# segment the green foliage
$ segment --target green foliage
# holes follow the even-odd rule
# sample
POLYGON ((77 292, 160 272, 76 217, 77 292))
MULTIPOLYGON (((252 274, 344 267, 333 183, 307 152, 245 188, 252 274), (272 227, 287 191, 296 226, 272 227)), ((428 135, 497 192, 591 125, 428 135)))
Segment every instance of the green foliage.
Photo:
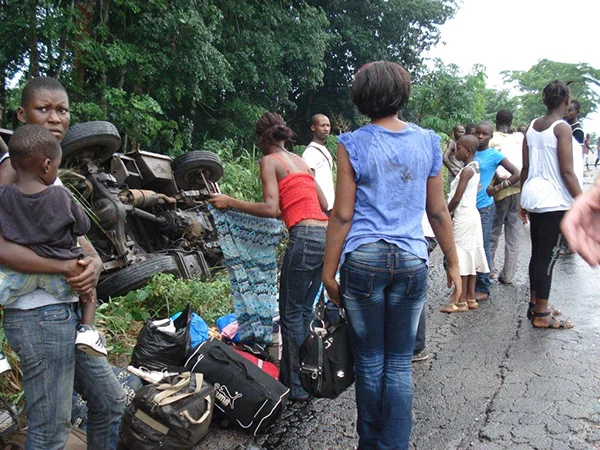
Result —
POLYGON ((228 139, 221 142, 210 140, 205 142, 202 148, 207 151, 211 151, 219 155, 222 161, 225 161, 223 177, 219 181, 219 185, 222 192, 235 198, 248 201, 257 202, 263 201, 262 186, 260 175, 259 161, 263 156, 261 152, 254 146, 251 150, 241 149, 237 148, 233 140, 228 139))
MULTIPOLYGON (((157 274, 142 288, 130 292, 125 296, 112 301, 107 308, 114 303, 116 310, 119 314, 125 311, 127 319, 144 320, 149 317, 166 317, 184 309, 190 302, 194 312, 201 316, 209 325, 214 325, 216 318, 231 312, 231 290, 228 277, 225 271, 216 274, 209 280, 194 279, 186 280, 178 278, 171 274, 157 274)), ((117 322, 123 320, 119 318, 117 322)))
POLYGON ((526 71, 503 71, 505 81, 513 84, 522 94, 517 97, 520 105, 515 114, 515 123, 528 124, 535 118, 545 114, 546 109, 542 101, 542 90, 551 80, 558 79, 564 82, 570 82, 571 98, 577 100, 581 103, 581 111, 580 118, 584 118, 588 114, 596 110, 596 106, 600 101, 600 96, 593 88, 600 86, 600 70, 594 68, 586 63, 570 64, 543 59, 526 71))

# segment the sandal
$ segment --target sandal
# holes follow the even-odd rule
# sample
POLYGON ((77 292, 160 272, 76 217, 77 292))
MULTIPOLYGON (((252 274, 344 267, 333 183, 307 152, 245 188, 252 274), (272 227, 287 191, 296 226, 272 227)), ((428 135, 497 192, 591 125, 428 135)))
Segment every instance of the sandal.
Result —
MULTIPOLYGON (((535 309, 535 303, 533 303, 529 302, 527 313, 527 316, 528 320, 532 321, 534 317, 535 309)), ((552 306, 549 306, 548 309, 552 316, 558 316, 562 315, 562 312, 552 306)))
POLYGON ((455 303, 451 303, 443 307, 442 307, 440 311, 446 313, 450 313, 465 312, 469 310, 469 307, 467 306, 467 302, 459 302, 455 303))
POLYGON ((477 301, 473 299, 474 300, 467 300, 466 302, 469 310, 473 310, 478 308, 478 306, 479 306, 477 301))
POLYGON ((538 326, 534 325, 532 319, 532 325, 534 328, 553 329, 568 329, 573 328, 574 325, 568 320, 558 320, 552 315, 550 311, 546 311, 548 312, 540 313, 534 312, 534 317, 545 317, 550 316, 551 318, 546 326, 538 326), (557 324, 558 322, 558 326, 554 326, 557 324))

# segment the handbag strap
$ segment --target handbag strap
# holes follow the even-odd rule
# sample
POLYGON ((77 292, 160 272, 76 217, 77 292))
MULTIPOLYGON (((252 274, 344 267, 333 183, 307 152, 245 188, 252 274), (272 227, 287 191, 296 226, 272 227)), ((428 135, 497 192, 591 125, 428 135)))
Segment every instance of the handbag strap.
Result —
POLYGON ((241 368, 244 372, 247 378, 254 381, 254 377, 250 374, 246 365, 228 354, 222 349, 218 347, 212 347, 208 353, 214 358, 218 361, 226 363, 230 362, 241 368))
POLYGON ((212 399, 210 395, 209 395, 205 397, 206 403, 206 409, 203 415, 198 419, 197 420, 192 418, 187 409, 180 413, 192 424, 197 425, 203 423, 210 414, 211 412, 211 407, 212 399))
POLYGON ((202 390, 203 374, 199 373, 195 373, 185 372, 178 377, 183 378, 174 385, 166 383, 160 384, 157 388, 157 390, 162 391, 153 398, 153 403, 162 406, 174 403, 188 397, 195 395, 202 390), (180 393, 185 387, 191 387, 191 389, 184 393, 180 393))
POLYGON ((313 148, 319 151, 328 163, 331 172, 333 169, 333 164, 329 157, 324 153, 322 149, 318 147, 311 142, 306 148, 313 148))

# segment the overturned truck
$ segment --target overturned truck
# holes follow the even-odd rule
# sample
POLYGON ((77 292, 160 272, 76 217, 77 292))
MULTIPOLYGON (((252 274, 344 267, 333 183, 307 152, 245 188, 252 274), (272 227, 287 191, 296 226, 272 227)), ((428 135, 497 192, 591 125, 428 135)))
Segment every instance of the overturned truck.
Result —
POLYGON ((165 155, 143 151, 124 154, 118 152, 122 141, 115 126, 109 122, 95 121, 72 126, 62 142, 63 156, 61 179, 85 208, 91 218, 92 226, 88 236, 103 261, 103 271, 97 289, 99 299, 123 295, 142 286, 156 273, 169 273, 187 278, 208 273, 210 267, 220 264, 222 257, 213 220, 208 209, 208 199, 211 193, 219 192, 217 183, 223 172, 221 160, 215 153, 204 151, 192 151, 174 159, 165 155))

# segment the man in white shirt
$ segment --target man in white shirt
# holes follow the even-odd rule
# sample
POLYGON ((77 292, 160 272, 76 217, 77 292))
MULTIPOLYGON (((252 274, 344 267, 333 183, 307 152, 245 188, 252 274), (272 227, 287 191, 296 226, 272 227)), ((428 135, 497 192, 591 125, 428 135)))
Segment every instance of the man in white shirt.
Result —
POLYGON ((331 210, 333 206, 335 197, 335 191, 333 179, 333 159, 328 149, 324 144, 330 133, 331 128, 329 118, 322 114, 315 114, 311 120, 311 130, 313 134, 311 143, 307 146, 302 155, 303 160, 307 163, 313 174, 317 183, 323 192, 327 201, 327 212, 331 210))

